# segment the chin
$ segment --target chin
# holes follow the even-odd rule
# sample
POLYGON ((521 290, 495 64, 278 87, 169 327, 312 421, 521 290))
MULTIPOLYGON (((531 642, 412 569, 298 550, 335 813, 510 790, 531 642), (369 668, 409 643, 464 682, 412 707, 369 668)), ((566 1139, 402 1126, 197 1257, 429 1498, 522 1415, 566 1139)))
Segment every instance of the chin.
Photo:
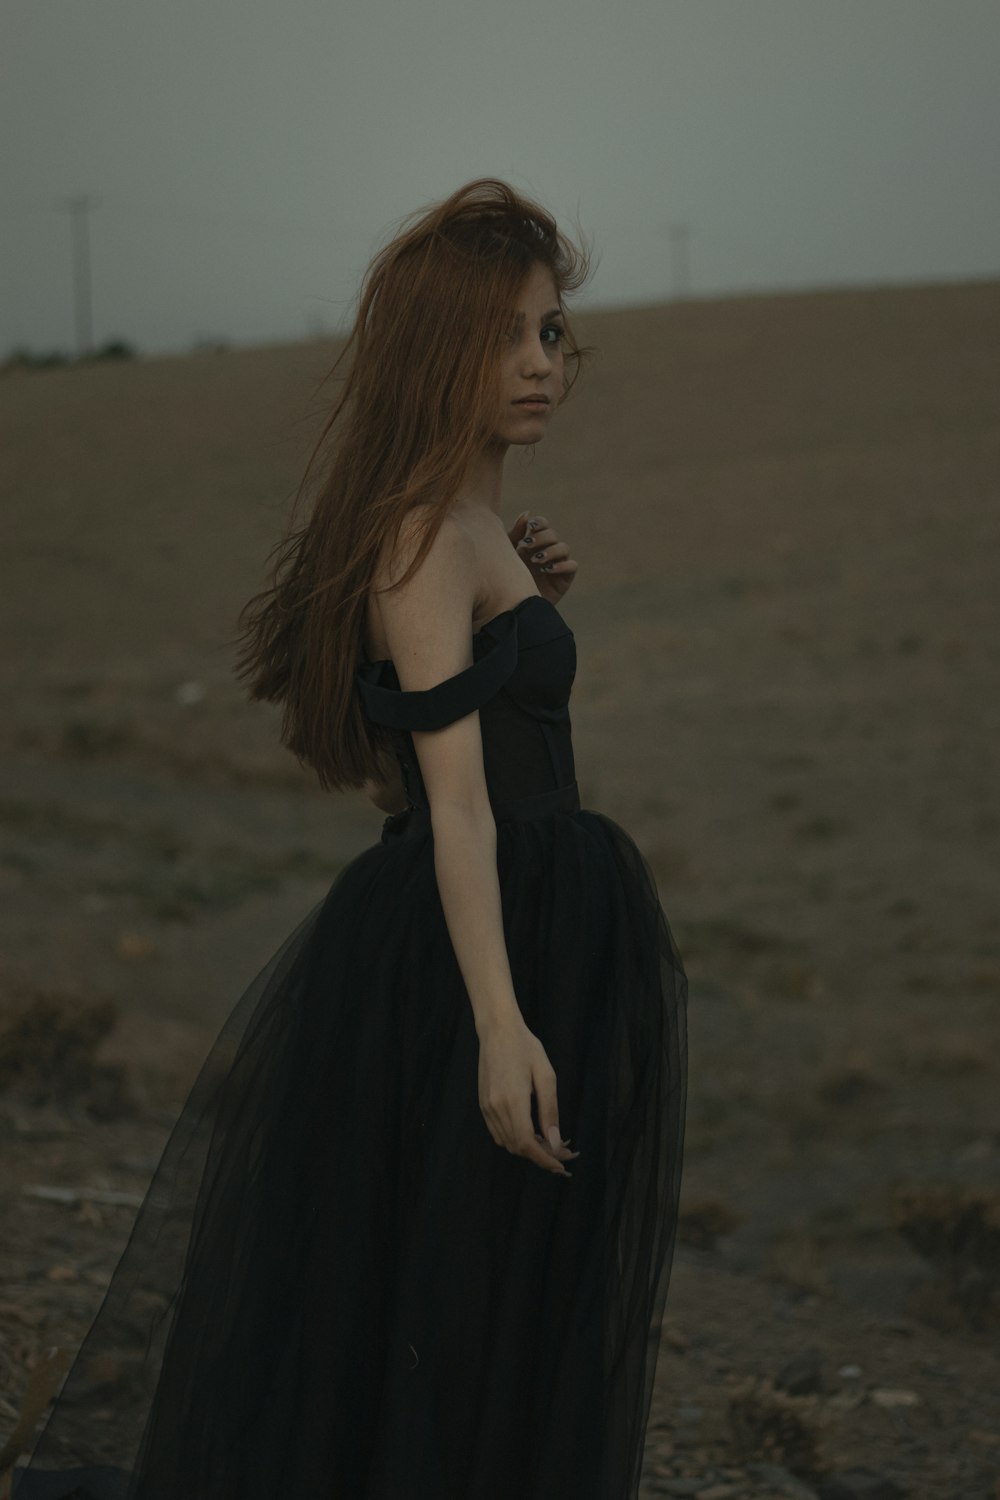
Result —
POLYGON ((537 416, 522 419, 514 424, 505 435, 505 440, 513 445, 522 446, 527 446, 535 444, 546 436, 548 428, 548 418, 544 416, 537 416))

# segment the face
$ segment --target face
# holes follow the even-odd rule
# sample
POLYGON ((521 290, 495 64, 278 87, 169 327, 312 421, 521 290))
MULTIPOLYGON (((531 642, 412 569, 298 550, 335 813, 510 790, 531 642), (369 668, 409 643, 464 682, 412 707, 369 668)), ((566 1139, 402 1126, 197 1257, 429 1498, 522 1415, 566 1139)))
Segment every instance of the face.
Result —
POLYGON ((537 262, 523 285, 515 311, 516 324, 503 352, 500 385, 501 401, 493 442, 503 444, 532 445, 544 436, 562 390, 564 357, 563 348, 564 323, 559 307, 559 298, 550 270, 537 262), (526 404, 520 398, 537 397, 540 403, 526 404))

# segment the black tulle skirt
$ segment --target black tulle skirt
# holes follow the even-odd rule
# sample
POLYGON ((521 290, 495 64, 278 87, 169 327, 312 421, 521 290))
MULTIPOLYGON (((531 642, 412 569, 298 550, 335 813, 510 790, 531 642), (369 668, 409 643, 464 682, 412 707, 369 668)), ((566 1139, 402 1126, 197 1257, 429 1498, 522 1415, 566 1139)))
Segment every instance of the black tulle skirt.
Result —
POLYGON ((506 939, 519 1007, 556 1070, 561 1133, 579 1153, 567 1181, 496 1145, 478 1107, 478 1036, 440 904, 428 814, 418 809, 386 819, 381 840, 353 858, 236 1003, 207 1057, 168 1141, 109 1287, 26 1466, 15 1470, 14 1500, 336 1500, 635 1500, 676 1229, 685 1118, 687 980, 647 862, 623 828, 595 810, 546 811, 535 798, 526 815, 498 818, 497 855, 506 939))

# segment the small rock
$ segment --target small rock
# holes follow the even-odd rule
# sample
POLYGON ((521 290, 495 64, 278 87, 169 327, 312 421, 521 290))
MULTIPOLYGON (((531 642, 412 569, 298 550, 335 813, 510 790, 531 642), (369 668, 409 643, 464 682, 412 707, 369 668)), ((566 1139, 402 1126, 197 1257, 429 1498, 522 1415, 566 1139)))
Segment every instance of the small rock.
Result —
POLYGON ((919 1394, 911 1390, 901 1389, 878 1388, 871 1391, 869 1399, 875 1404, 886 1409, 892 1409, 919 1405, 921 1400, 919 1394))
POLYGON ((46 1278, 53 1282, 74 1282, 79 1280, 79 1273, 75 1267, 65 1264, 57 1264, 50 1267, 46 1273, 46 1278))

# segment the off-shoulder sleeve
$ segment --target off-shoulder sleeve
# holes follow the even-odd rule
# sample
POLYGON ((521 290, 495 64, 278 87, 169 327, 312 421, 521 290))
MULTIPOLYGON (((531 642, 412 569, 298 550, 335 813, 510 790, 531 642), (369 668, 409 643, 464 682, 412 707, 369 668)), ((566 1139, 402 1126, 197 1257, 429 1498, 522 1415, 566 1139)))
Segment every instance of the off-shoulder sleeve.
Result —
POLYGON ((368 716, 375 721, 398 729, 423 731, 439 728, 470 713, 491 699, 515 670, 518 658, 517 617, 513 611, 507 611, 492 621, 485 639, 490 643, 484 653, 467 668, 427 689, 406 691, 399 687, 394 667, 390 661, 362 662, 356 669, 355 676, 368 716))

